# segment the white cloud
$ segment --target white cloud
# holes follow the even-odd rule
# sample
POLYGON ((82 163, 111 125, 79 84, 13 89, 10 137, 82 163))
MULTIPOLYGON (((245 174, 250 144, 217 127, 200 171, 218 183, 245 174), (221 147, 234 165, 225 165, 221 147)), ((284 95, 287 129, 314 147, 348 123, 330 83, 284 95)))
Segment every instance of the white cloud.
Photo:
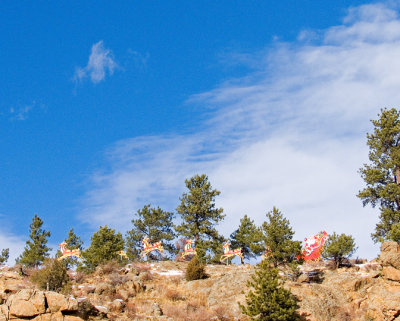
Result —
POLYGON ((11 115, 10 120, 17 120, 22 121, 27 119, 28 117, 29 112, 31 111, 34 105, 33 104, 31 105, 27 105, 23 107, 17 109, 13 107, 10 108, 9 113, 11 115))
POLYGON ((227 217, 219 229, 227 236, 235 229, 242 215, 248 214, 260 224, 265 219, 265 213, 275 205, 291 220, 299 240, 322 229, 355 235, 359 247, 358 256, 373 258, 377 250, 370 237, 378 220, 377 210, 363 207, 355 195, 364 186, 357 171, 367 159, 366 132, 372 129, 369 119, 376 118, 380 108, 396 106, 400 100, 399 84, 400 80, 400 22, 396 10, 382 3, 351 8, 343 24, 321 31, 301 33, 300 41, 290 44, 280 44, 264 53, 253 53, 258 60, 258 69, 242 79, 234 79, 209 92, 193 96, 190 101, 209 107, 210 119, 195 133, 183 136, 157 137, 140 137, 119 142, 108 151, 109 169, 93 174, 89 191, 83 202, 82 218, 93 225, 108 224, 123 229, 127 228, 133 212, 148 202, 173 210, 178 204, 178 198, 184 190, 184 179, 196 173, 207 173, 213 186, 222 192, 217 204, 223 206, 227 217), (313 39, 307 39, 307 34, 311 34, 313 39))
POLYGON ((117 64, 114 59, 112 52, 108 49, 103 46, 103 41, 99 41, 92 46, 91 52, 87 66, 82 68, 80 67, 76 68, 74 76, 74 80, 80 81, 90 76, 90 80, 95 84, 100 82, 104 80, 107 74, 112 75, 114 71, 117 67, 117 64))
POLYGON ((8 232, 2 231, 0 231, 0 251, 4 249, 9 248, 9 255, 8 264, 10 265, 14 265, 15 263, 15 259, 20 256, 20 255, 23 251, 25 245, 25 241, 22 240, 21 237, 12 234, 8 232))

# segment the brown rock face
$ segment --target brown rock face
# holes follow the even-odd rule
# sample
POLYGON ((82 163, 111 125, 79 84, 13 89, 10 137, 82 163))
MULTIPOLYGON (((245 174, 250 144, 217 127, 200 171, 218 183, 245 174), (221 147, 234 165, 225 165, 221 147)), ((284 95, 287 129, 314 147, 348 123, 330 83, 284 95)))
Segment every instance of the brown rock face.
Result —
POLYGON ((398 243, 393 241, 388 241, 381 244, 381 253, 379 258, 383 266, 391 266, 397 269, 400 269, 400 247, 398 243))
POLYGON ((400 282, 400 270, 393 268, 395 267, 389 266, 387 266, 383 268, 382 272, 382 276, 387 279, 392 281, 396 281, 400 282))
POLYGON ((37 315, 41 314, 45 312, 45 298, 43 292, 33 290, 29 289, 24 289, 17 293, 10 296, 5 304, 9 307, 9 312, 10 318, 15 317, 33 317, 37 315))
POLYGON ((64 312, 68 311, 69 312, 76 312, 78 309, 78 303, 76 299, 72 298, 68 298, 61 294, 54 292, 46 292, 45 294, 49 310, 52 313, 60 311, 64 312))

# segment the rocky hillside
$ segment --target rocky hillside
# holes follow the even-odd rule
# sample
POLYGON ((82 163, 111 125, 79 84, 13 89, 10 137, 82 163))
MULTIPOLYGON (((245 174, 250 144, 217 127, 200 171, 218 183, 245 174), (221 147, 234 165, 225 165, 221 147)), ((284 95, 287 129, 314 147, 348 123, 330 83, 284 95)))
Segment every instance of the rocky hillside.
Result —
MULTIPOLYGON (((12 269, 3 269, 0 275, 0 320, 47 320, 51 321, 106 320, 205 320, 247 320, 240 313, 237 302, 244 302, 246 283, 255 268, 249 265, 237 266, 207 265, 208 279, 188 282, 183 279, 187 263, 180 263, 167 261, 153 264, 130 264, 124 267, 111 264, 102 267, 90 275, 71 272, 72 286, 71 294, 67 296, 49 291, 39 291, 27 276, 21 276, 12 269)), ((297 281, 287 280, 285 285, 299 299, 300 311, 305 321, 340 320, 400 320, 400 248, 396 242, 383 243, 380 261, 354 265, 350 267, 337 270, 330 270, 327 264, 310 264, 302 266, 302 274, 297 281)), ((280 274, 286 279, 290 275, 283 269, 280 274)))

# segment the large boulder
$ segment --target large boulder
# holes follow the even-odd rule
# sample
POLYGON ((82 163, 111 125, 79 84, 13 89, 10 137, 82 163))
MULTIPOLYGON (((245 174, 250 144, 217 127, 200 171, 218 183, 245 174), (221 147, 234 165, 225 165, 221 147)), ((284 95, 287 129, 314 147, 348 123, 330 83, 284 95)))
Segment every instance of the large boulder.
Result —
POLYGON ((400 246, 397 242, 391 241, 387 241, 381 244, 381 253, 379 259, 382 265, 385 266, 391 266, 397 269, 400 269, 400 246))
POLYGON ((52 313, 60 311, 65 312, 74 312, 78 311, 78 302, 75 298, 69 297, 67 297, 61 294, 54 292, 52 292, 48 291, 50 292, 45 292, 45 294, 49 311, 50 312, 52 313))
POLYGON ((400 282, 400 270, 397 269, 391 266, 387 266, 382 269, 382 276, 387 279, 392 281, 396 281, 400 282))
POLYGON ((32 317, 45 313, 46 308, 45 305, 45 297, 43 292, 30 289, 23 289, 17 293, 10 296, 7 300, 6 304, 9 308, 9 312, 10 318, 15 317, 27 318, 32 317))

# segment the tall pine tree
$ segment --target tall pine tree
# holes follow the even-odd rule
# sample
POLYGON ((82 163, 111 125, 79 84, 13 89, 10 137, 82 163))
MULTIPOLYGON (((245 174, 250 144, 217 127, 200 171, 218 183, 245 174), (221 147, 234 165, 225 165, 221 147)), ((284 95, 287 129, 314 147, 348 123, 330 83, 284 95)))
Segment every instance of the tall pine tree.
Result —
POLYGON ((242 252, 245 259, 249 259, 254 258, 262 253, 266 249, 262 243, 262 233, 261 229, 256 226, 253 221, 246 214, 240 221, 239 228, 233 232, 230 236, 231 241, 231 245, 233 249, 238 248, 242 248, 242 252))
POLYGON ((126 236, 127 254, 132 259, 140 258, 139 257, 142 246, 142 240, 145 236, 149 237, 151 242, 155 242, 162 241, 163 247, 171 253, 175 252, 175 246, 169 242, 175 238, 173 219, 174 217, 173 213, 162 210, 160 207, 152 208, 150 204, 143 207, 143 208, 137 211, 136 218, 132 220, 133 227, 134 228, 127 232, 126 236))
POLYGON ((221 193, 217 190, 213 189, 206 174, 196 175, 189 179, 184 180, 189 193, 184 193, 180 199, 181 203, 176 210, 181 215, 182 223, 175 228, 179 234, 189 239, 195 238, 197 252, 200 258, 208 260, 212 257, 209 256, 212 252, 214 260, 218 260, 219 256, 222 252, 222 245, 224 238, 218 232, 215 227, 225 216, 222 208, 216 208, 215 201, 215 197, 221 193))
POLYGON ((370 204, 374 207, 379 204, 380 216, 380 221, 376 226, 375 233, 372 234, 372 239, 376 242, 382 242, 386 240, 394 240, 399 242, 400 238, 400 143, 400 112, 393 108, 391 109, 383 109, 378 116, 378 120, 371 120, 374 127, 373 133, 367 135, 367 144, 370 150, 369 155, 370 164, 366 164, 360 169, 360 173, 366 184, 366 188, 360 191, 357 196, 362 200, 364 206, 370 204))
POLYGON ((263 238, 266 246, 270 251, 270 258, 275 267, 281 264, 292 262, 301 252, 301 242, 297 241, 293 241, 294 232, 291 227, 288 219, 284 218, 281 212, 274 206, 273 210, 267 213, 267 221, 263 223, 262 227, 264 234, 263 238))
POLYGON ((16 262, 26 266, 32 267, 36 267, 42 264, 45 258, 49 257, 49 252, 51 249, 46 246, 48 240, 47 238, 51 235, 50 231, 46 231, 42 229, 43 221, 35 214, 29 227, 30 235, 30 240, 27 241, 25 246, 24 251, 21 255, 16 262))

